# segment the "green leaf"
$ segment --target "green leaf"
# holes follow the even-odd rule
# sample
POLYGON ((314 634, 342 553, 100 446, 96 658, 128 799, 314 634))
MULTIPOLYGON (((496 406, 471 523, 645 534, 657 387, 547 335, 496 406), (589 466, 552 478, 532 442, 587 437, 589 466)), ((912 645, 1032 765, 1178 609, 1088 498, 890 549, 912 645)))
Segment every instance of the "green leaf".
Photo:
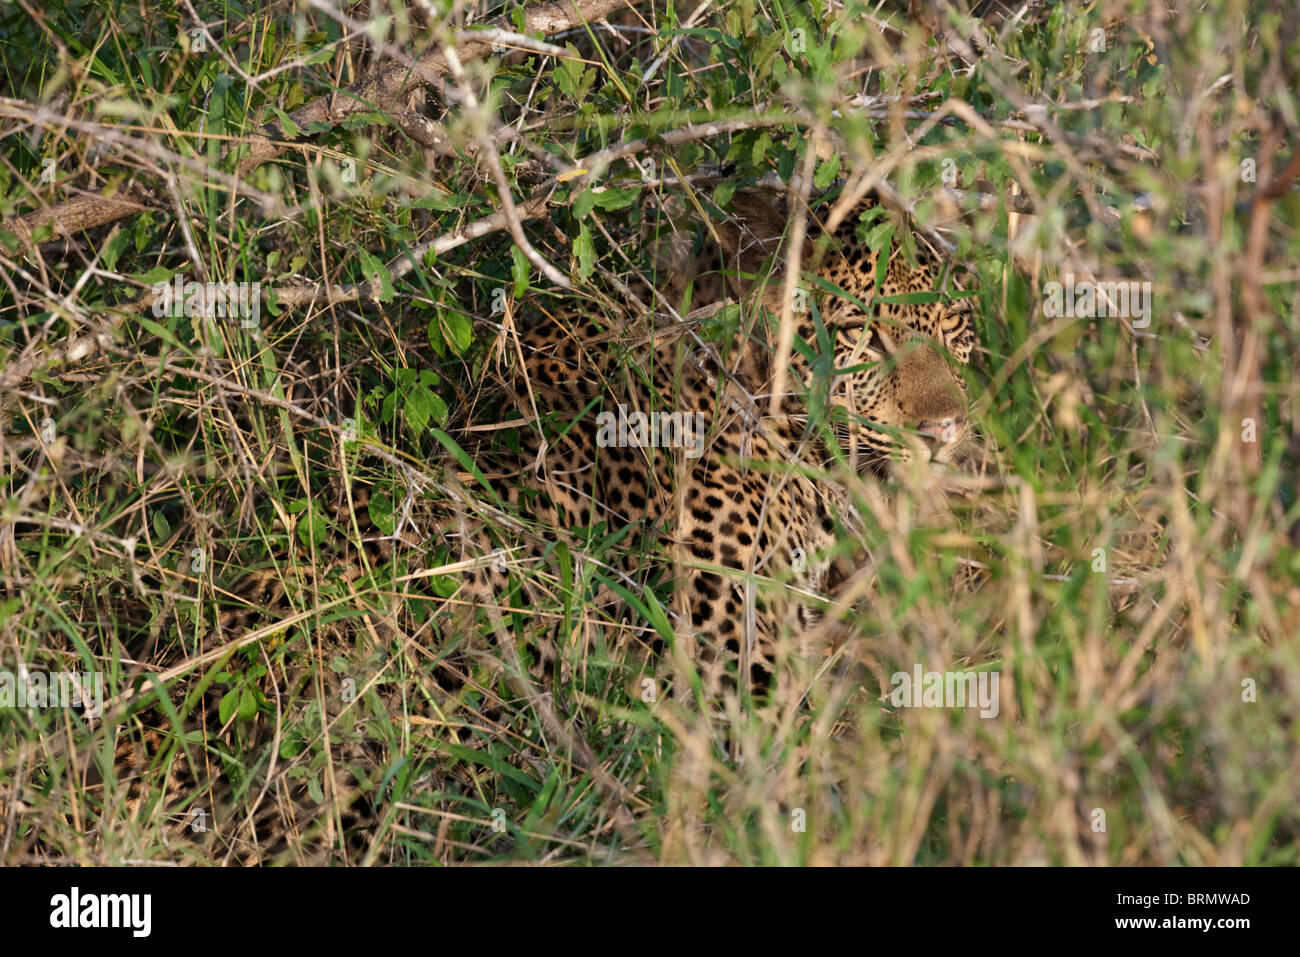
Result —
POLYGON ((359 253, 363 269, 363 276, 366 281, 378 280, 381 287, 380 302, 390 302, 394 300, 395 296, 391 273, 386 265, 366 250, 362 249, 359 253))
POLYGON ((220 700, 218 710, 219 721, 223 724, 227 723, 235 713, 240 701, 240 692, 237 690, 232 690, 225 693, 220 700))
POLYGON ((406 755, 396 759, 388 768, 385 772, 378 786, 376 794, 383 795, 390 781, 404 769, 410 759, 406 755))
POLYGON ((308 507, 303 518, 298 521, 296 531, 300 542, 306 547, 310 548, 314 545, 319 546, 326 538, 328 534, 328 523, 321 513, 308 507))
POLYGON ((392 500, 385 492, 374 492, 371 497, 368 508, 369 517, 384 535, 392 535, 395 530, 394 508, 392 500))
POLYGON ((580 279, 585 280, 589 278, 594 271, 595 253, 593 240, 588 226, 584 223, 580 227, 579 235, 573 243, 574 253, 578 260, 577 273, 580 279))
POLYGON ((266 290, 265 303, 266 301, 266 308, 272 317, 277 317, 282 314, 283 310, 279 303, 279 293, 276 286, 266 290))
POLYGON ((283 132, 288 139, 296 139, 302 135, 302 130, 287 113, 273 105, 268 104, 269 108, 275 116, 283 132))
POLYGON ((571 58, 562 58, 554 70, 554 79, 561 90, 568 98, 576 100, 581 99, 583 94, 594 78, 594 71, 591 79, 584 78, 584 73, 586 65, 575 46, 571 43, 566 47, 576 55, 571 58))
POLYGON ((645 599, 645 608, 648 620, 666 641, 671 642, 674 638, 674 632, 666 612, 655 593, 647 589, 643 592, 645 599))
POLYGON ((625 189, 610 187, 584 189, 576 195, 573 201, 574 218, 581 219, 590 213, 593 208, 599 208, 607 211, 620 209, 631 205, 639 198, 641 187, 632 187, 625 189))
POLYGON ((471 320, 463 313, 454 309, 447 309, 440 312, 440 317, 444 320, 447 330, 450 334, 450 344, 458 355, 462 355, 469 348, 473 341, 473 328, 471 320))
POLYGON ((573 211, 576 219, 582 219, 591 212, 595 205, 595 194, 589 187, 578 193, 573 202, 573 211))
POLYGON ((437 739, 429 739, 429 747, 449 755, 471 766, 482 767, 511 780, 523 785, 531 790, 536 788, 536 782, 523 772, 495 754, 484 749, 472 749, 459 744, 437 739))
POLYGON ((574 601, 573 586, 573 567, 572 558, 567 544, 559 541, 556 545, 556 553, 559 564, 561 581, 561 593, 563 601, 565 619, 566 623, 570 620, 574 601))
POLYGON ((604 210, 614 210, 624 208, 635 202, 641 192, 640 187, 635 187, 624 189, 610 187, 593 193, 595 205, 604 210))
POLYGON ((523 296, 529 287, 530 269, 530 264, 523 250, 515 244, 511 246, 512 262, 513 296, 517 299, 523 296))
POLYGON ((170 282, 181 270, 175 269, 169 269, 161 266, 157 266, 143 273, 136 273, 131 276, 143 285, 151 287, 160 283, 170 282))
POLYGON ((829 160, 822 162, 817 169, 813 179, 815 186, 820 189, 827 188, 838 176, 840 169, 840 158, 838 153, 829 160))
POLYGON ((869 241, 869 247, 878 253, 875 272, 875 284, 877 289, 881 288, 888 273, 892 241, 894 230, 893 223, 888 223, 872 231, 872 238, 876 242, 869 241))
POLYGON ((142 252, 148 245, 152 237, 151 231, 154 224, 154 213, 151 209, 139 214, 134 227, 134 248, 137 253, 142 252))
POLYGON ((170 330, 144 315, 140 315, 135 319, 143 328, 178 350, 188 351, 184 345, 176 338, 170 330))
POLYGON ((421 385, 416 385, 408 392, 403 409, 407 420, 413 429, 418 434, 423 432, 431 420, 445 425, 449 409, 443 400, 435 393, 421 385))
POLYGON ((663 32, 662 36, 669 37, 676 35, 687 36, 696 36, 705 39, 709 44, 717 46, 726 46, 738 51, 743 49, 742 42, 739 37, 730 32, 705 28, 682 28, 663 32))

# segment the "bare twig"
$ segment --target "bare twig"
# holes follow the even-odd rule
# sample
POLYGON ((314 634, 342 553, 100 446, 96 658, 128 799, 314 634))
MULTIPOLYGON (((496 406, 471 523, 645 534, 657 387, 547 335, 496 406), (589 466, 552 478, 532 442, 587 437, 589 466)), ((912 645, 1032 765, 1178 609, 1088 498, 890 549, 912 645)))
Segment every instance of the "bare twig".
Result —
POLYGON ((461 93, 463 107, 473 124, 482 155, 498 188, 498 196, 511 237, 530 263, 554 283, 564 288, 572 288, 569 279, 535 249, 525 235, 496 146, 488 134, 487 119, 467 78, 455 49, 445 44, 442 51, 449 70, 461 93))
MULTIPOLYGON (((673 52, 684 34, 679 31, 674 34, 661 54, 655 59, 647 70, 642 80, 642 85, 645 86, 649 84, 657 72, 673 52)), ((712 4, 713 0, 703 0, 688 17, 684 24, 682 24, 682 29, 688 29, 693 27, 712 4)))
MULTIPOLYGON (((779 335, 774 366, 774 378, 768 413, 772 417, 779 417, 788 377, 788 367, 794 339, 794 322, 793 303, 795 291, 800 279, 800 266, 808 216, 808 200, 816 154, 815 144, 821 139, 820 130, 815 127, 805 152, 797 202, 792 202, 795 214, 790 232, 781 303, 779 335)), ((796 193, 791 188, 791 201, 796 200, 796 193)))
POLYGON ((549 56, 573 59, 573 54, 565 49, 516 32, 498 28, 489 28, 459 31, 456 35, 458 49, 461 45, 484 40, 502 49, 520 49, 549 56))

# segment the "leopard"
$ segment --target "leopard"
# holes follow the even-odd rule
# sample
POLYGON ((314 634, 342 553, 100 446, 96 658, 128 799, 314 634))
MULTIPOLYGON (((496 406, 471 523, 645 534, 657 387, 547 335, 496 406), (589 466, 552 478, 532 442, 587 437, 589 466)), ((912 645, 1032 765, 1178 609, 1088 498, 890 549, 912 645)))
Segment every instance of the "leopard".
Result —
MULTIPOLYGON (((841 580, 842 543, 858 531, 849 477, 886 481, 905 465, 956 463, 970 437, 966 377, 976 339, 969 297, 943 293, 943 258, 921 246, 909 257, 898 242, 870 243, 863 228, 889 214, 878 198, 869 195, 827 230, 825 205, 807 210, 808 240, 796 279, 798 310, 786 304, 791 206, 789 195, 743 188, 732 195, 724 218, 710 224, 711 239, 676 256, 636 291, 652 308, 623 316, 569 297, 558 309, 538 309, 514 331, 498 390, 515 442, 494 430, 464 444, 469 463, 511 513, 527 517, 533 529, 531 558, 538 561, 579 527, 635 534, 671 568, 669 619, 671 638, 700 673, 706 698, 742 687, 755 700, 805 676, 826 650, 825 608, 841 580), (784 316, 793 335, 778 367, 784 316), (668 422, 653 441, 651 422, 668 422)), ((221 729, 173 728, 162 711, 128 719, 110 754, 80 773, 108 805, 123 800, 138 820, 165 819, 161 841, 224 863, 318 863, 367 861, 376 827, 375 786, 386 774, 382 747, 360 729, 338 688, 313 687, 317 674, 336 685, 339 677, 301 657, 264 680, 278 711, 315 709, 330 745, 308 752, 326 784, 309 789, 301 756, 275 755, 277 722, 255 718, 237 743, 238 721, 220 720, 221 729), (273 760, 240 768, 240 761, 264 751, 273 760)), ((487 615, 488 658, 510 659, 515 639, 500 612, 532 585, 514 581, 493 532, 460 513, 441 532, 460 549, 456 588, 443 601, 457 616, 443 634, 470 634, 487 615)), ((475 744, 467 728, 503 727, 507 711, 483 676, 450 656, 439 664, 428 692, 444 728, 451 713, 482 712, 459 723, 461 745, 475 744)), ((237 584, 241 609, 224 611, 204 647, 214 647, 293 614, 282 562, 279 571, 246 576, 237 584)), ((353 580, 393 559, 393 541, 375 533, 364 488, 357 488, 339 514, 365 532, 330 565, 312 568, 314 582, 353 580)), ((588 650, 555 629, 520 637, 531 676, 548 687, 588 650)), ((664 666, 666 637, 657 632, 638 646, 647 669, 664 666)), ((635 591, 640 549, 630 547, 624 565, 611 571, 635 591)), ((355 635, 339 635, 315 656, 359 654, 355 635)), ((630 613, 626 601, 602 586, 593 602, 630 613)), ((381 655, 383 642, 369 641, 367 654, 381 655)), ((382 673, 374 661, 355 672, 382 673)), ((39 858, 39 839, 25 852, 39 858)))
MULTIPOLYGON (((828 231, 814 214, 808 228, 807 288, 797 287, 806 308, 789 316, 794 334, 785 369, 786 392, 772 409, 790 217, 788 197, 751 189, 736 192, 711 244, 671 262, 664 286, 670 296, 688 289, 715 307, 726 292, 740 319, 711 341, 676 313, 639 334, 615 328, 581 305, 539 316, 518 335, 520 362, 506 377, 507 404, 518 419, 533 422, 507 455, 488 445, 475 454, 510 506, 530 512, 544 528, 634 528, 660 542, 680 573, 674 584, 675 634, 713 692, 738 678, 760 695, 828 646, 814 641, 827 595, 841 577, 836 550, 854 518, 852 503, 834 468, 884 480, 911 461, 951 466, 969 443, 966 367, 976 344, 970 295, 941 295, 942 258, 922 247, 912 261, 894 242, 871 245, 858 227, 889 212, 870 194, 828 231), (664 421, 670 434, 693 422, 699 432, 667 449, 642 424, 664 421), (624 441, 611 441, 610 406, 636 423, 624 441), (559 425, 548 433, 543 417, 559 425)), ((475 601, 491 602, 508 584, 503 571, 483 568, 467 572, 467 589, 475 601)), ((545 644, 532 649, 539 677, 553 677, 558 652, 545 644)), ((663 642, 654 641, 648 655, 662 655, 663 642)))

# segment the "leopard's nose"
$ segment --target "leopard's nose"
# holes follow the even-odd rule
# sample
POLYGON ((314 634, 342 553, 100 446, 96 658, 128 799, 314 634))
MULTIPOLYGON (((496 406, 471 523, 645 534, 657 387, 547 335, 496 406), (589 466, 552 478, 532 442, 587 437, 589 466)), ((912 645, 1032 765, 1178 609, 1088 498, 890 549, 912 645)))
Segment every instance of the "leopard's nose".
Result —
POLYGON ((934 420, 923 421, 917 427, 917 431, 927 436, 938 445, 946 445, 958 441, 964 433, 966 424, 965 417, 957 416, 934 420))

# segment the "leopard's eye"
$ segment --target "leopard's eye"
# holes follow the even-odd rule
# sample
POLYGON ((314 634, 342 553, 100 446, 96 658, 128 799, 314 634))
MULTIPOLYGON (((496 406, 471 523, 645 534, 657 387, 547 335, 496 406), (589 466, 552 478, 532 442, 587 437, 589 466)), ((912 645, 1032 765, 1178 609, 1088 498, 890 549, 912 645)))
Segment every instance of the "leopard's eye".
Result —
POLYGON ((860 351, 861 357, 867 361, 876 362, 883 362, 887 357, 887 353, 881 348, 877 348, 870 345, 863 347, 860 351))
POLYGON ((839 350, 841 365, 853 365, 864 362, 879 362, 884 360, 885 356, 882 345, 868 326, 854 326, 842 329, 839 334, 840 346, 839 350))
POLYGON ((872 340, 871 344, 875 350, 882 358, 888 355, 892 355, 896 348, 894 340, 888 331, 880 327, 876 327, 872 332, 872 340))

